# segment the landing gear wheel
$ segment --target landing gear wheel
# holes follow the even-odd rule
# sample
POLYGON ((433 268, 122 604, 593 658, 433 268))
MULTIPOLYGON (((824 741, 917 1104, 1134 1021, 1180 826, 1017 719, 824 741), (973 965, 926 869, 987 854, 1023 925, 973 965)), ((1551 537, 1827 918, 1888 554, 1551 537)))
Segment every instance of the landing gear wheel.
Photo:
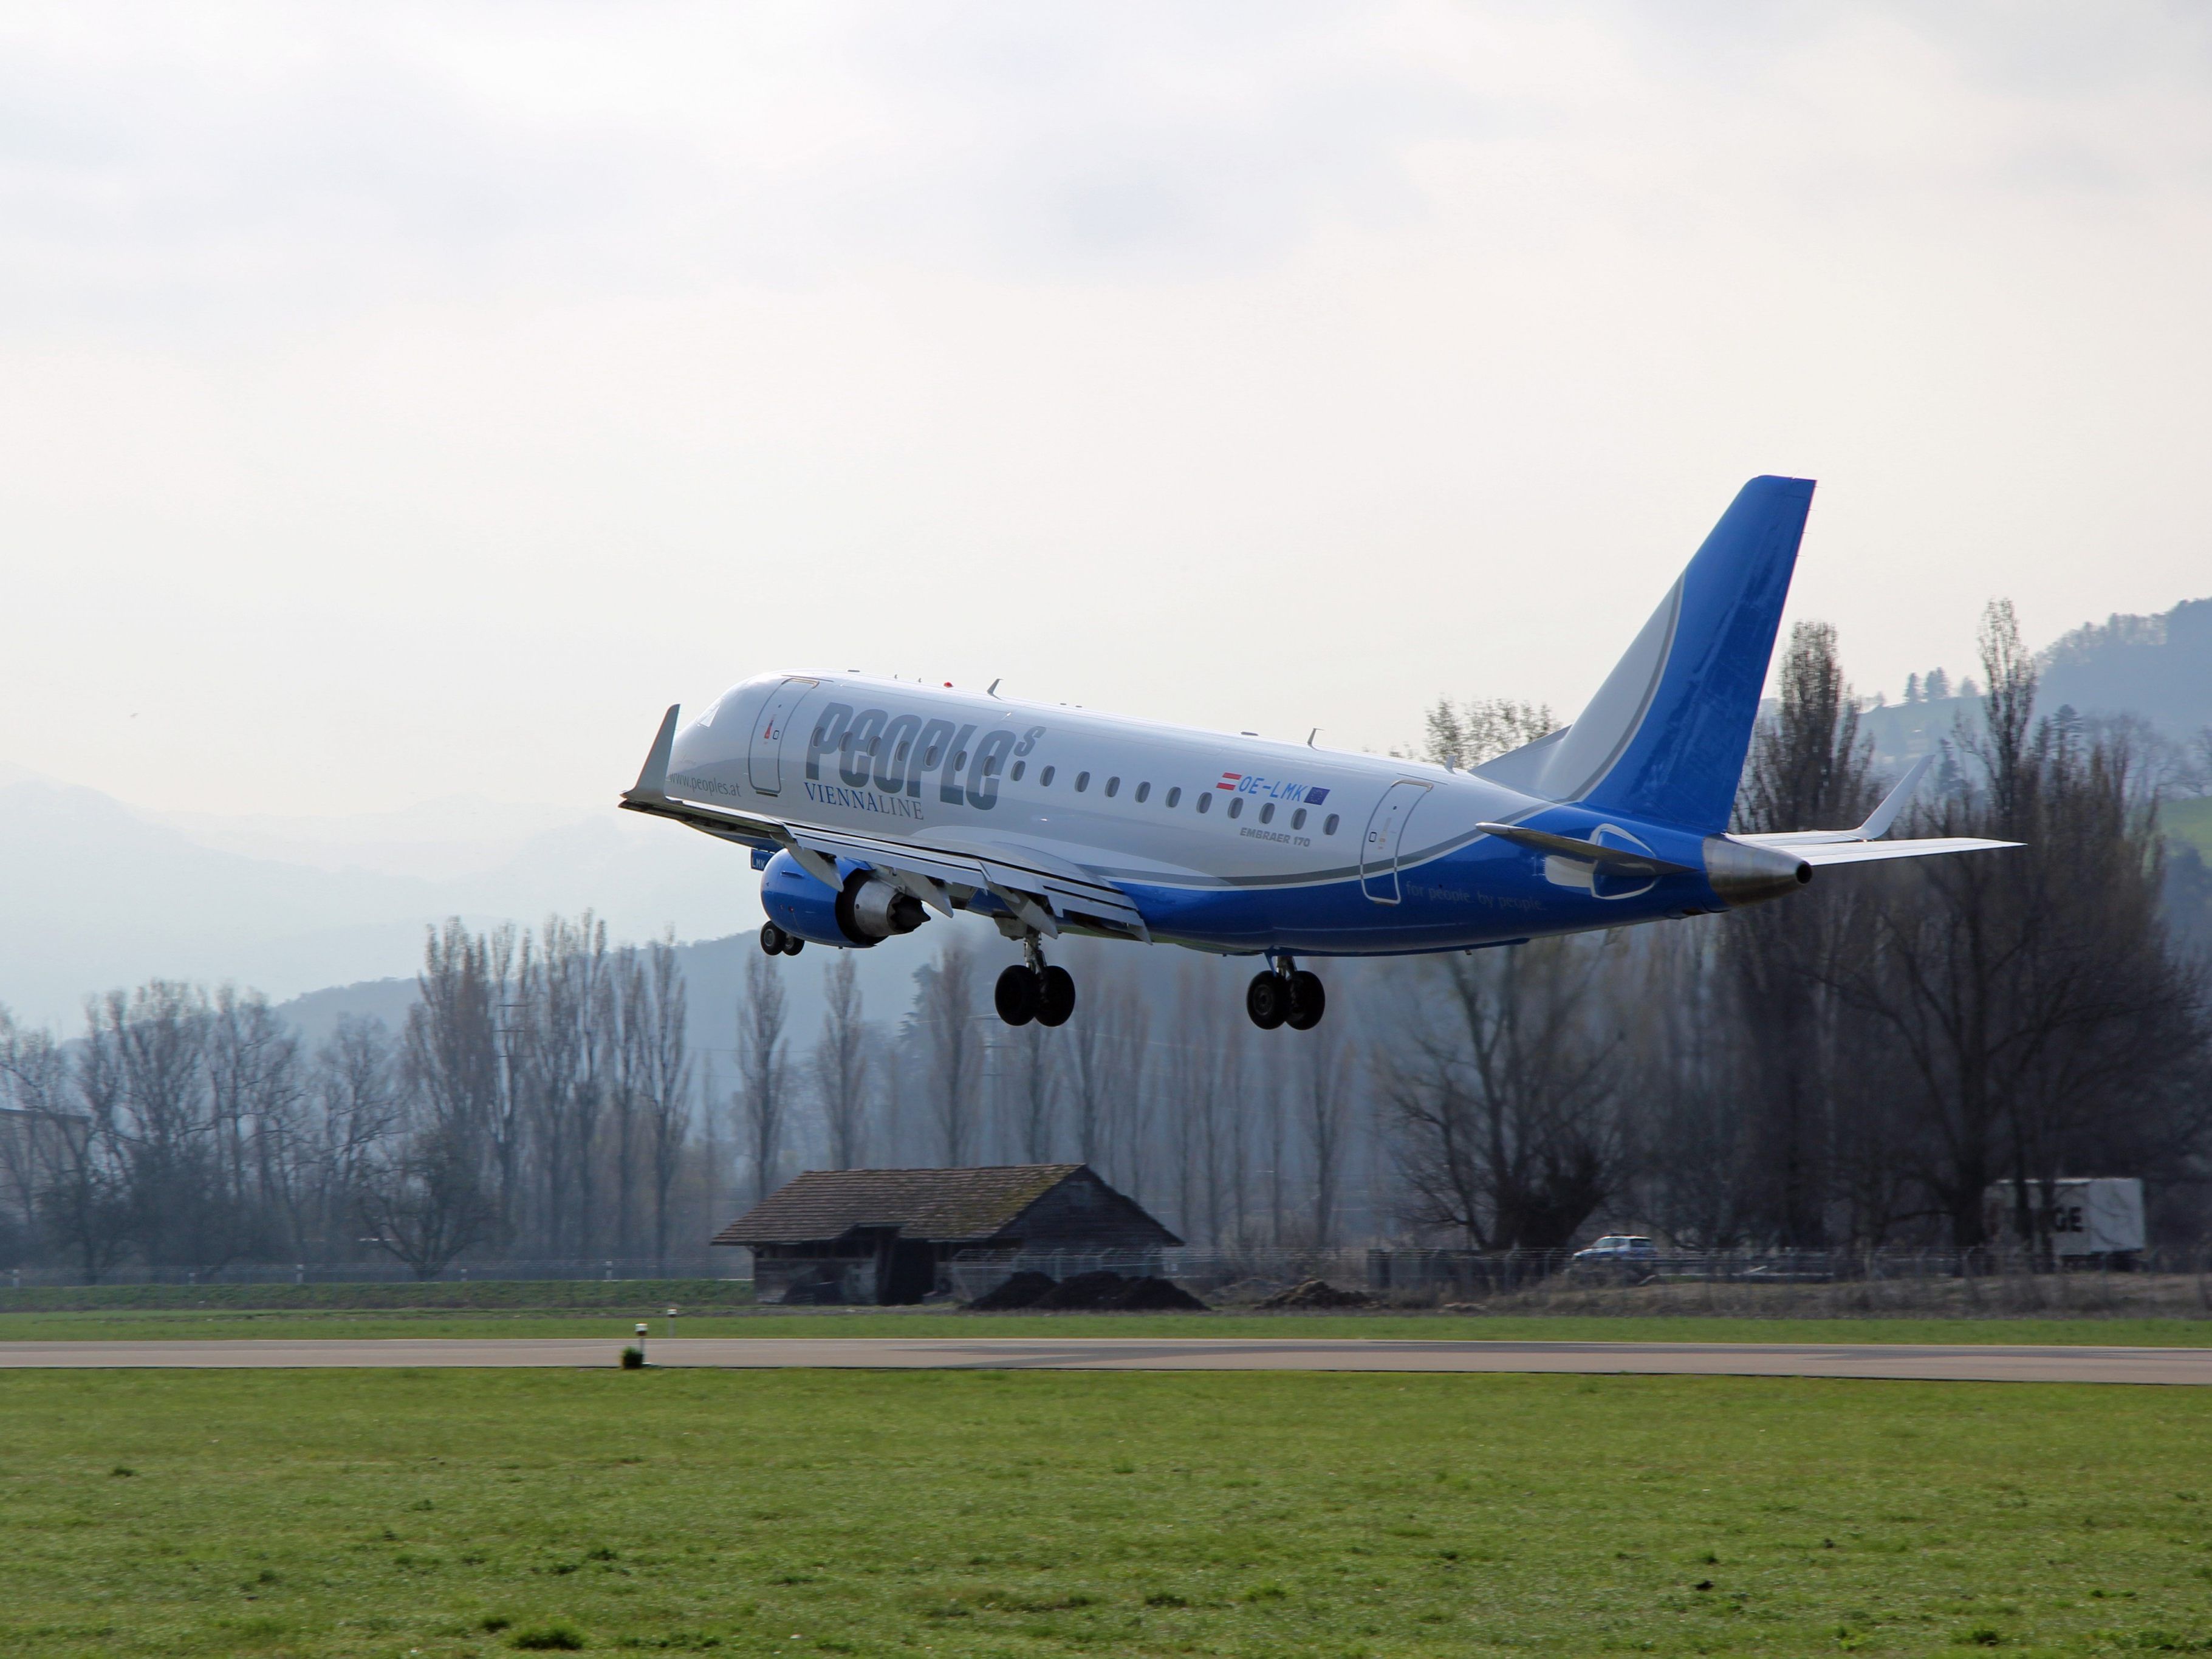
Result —
POLYGON ((1076 988, 1073 977, 1066 969, 1055 965, 1044 968, 1036 977, 1038 1004, 1036 1018, 1041 1024, 1050 1028, 1064 1024, 1073 1014, 1076 1001, 1076 988))
POLYGON ((1024 964, 1007 966, 998 978, 994 990, 994 1005, 999 1016, 1008 1026, 1021 1026, 1038 1017, 1041 1000, 1037 975, 1024 964))
POLYGON ((771 956, 786 953, 791 938, 773 921, 765 921, 762 926, 759 935, 760 948, 766 954, 771 956))
POLYGON ((1297 970, 1287 976, 1288 1006, 1285 1022, 1294 1030, 1310 1030, 1320 1023, 1326 1007, 1326 992, 1318 977, 1310 971, 1297 970))
POLYGON ((1288 1012, 1286 988, 1281 977, 1272 971, 1264 971, 1254 976, 1248 988, 1246 1002, 1248 1014, 1256 1026, 1263 1030, 1273 1030, 1283 1024, 1288 1012))
POLYGON ((794 957, 799 954, 805 945, 805 941, 798 936, 786 933, 781 946, 783 954, 794 957))

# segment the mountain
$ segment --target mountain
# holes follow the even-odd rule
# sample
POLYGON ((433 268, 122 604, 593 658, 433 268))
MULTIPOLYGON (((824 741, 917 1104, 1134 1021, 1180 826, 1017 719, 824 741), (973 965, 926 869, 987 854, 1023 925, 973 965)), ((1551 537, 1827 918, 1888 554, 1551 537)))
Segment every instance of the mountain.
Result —
POLYGON ((2112 615, 2105 623, 2089 623, 2069 633, 2042 653, 2039 708, 2049 712, 2068 705, 2086 716, 2130 713, 2142 716, 2172 740, 2186 741, 2212 724, 2212 599, 2183 602, 2164 613, 2149 617, 2112 615))
POLYGON ((479 926, 507 919, 533 927, 550 914, 595 910, 616 939, 648 939, 672 927, 680 937, 725 937, 758 923, 755 882, 741 852, 669 825, 637 821, 611 808, 550 824, 543 814, 514 813, 497 834, 498 808, 453 816, 468 834, 380 843, 360 825, 317 841, 312 820, 283 826, 293 856, 272 857, 238 849, 276 836, 265 822, 170 821, 98 792, 14 772, 0 786, 0 1003, 27 1020, 75 1025, 86 995, 160 976, 249 984, 279 998, 333 984, 412 976, 427 927, 455 915, 479 926), (405 873, 410 861, 451 874, 405 873))

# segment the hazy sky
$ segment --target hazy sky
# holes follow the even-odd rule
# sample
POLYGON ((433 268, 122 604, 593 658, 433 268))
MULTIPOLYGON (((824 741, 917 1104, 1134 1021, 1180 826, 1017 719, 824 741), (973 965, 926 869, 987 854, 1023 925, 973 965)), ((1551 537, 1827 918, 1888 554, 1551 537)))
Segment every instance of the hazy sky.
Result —
POLYGON ((1766 471, 1820 478, 1795 611, 1836 621, 1858 683, 1896 694, 1908 670, 1966 667, 1980 605, 2008 593, 2038 641, 2087 619, 2212 593, 2203 483, 2212 422, 2212 12, 2200 5, 923 5, 0 6, 0 518, 9 549, 0 758, 169 809, 371 811, 459 791, 545 803, 604 802, 632 775, 661 709, 769 666, 861 666, 1195 722, 1379 748, 1411 733, 1434 695, 1523 694, 1575 712, 1743 478, 1766 471))

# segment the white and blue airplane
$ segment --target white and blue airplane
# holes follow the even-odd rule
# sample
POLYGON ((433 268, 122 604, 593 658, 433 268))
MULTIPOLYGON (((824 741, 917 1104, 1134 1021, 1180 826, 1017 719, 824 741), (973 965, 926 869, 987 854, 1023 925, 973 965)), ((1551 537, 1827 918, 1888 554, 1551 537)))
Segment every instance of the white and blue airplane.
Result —
POLYGON ((1246 996, 1255 1024, 1310 1029, 1323 1015, 1324 987, 1298 958, 1440 952, 1738 908, 1790 895, 1826 866, 2012 846, 1979 839, 1882 840, 1927 763, 1917 764, 1866 823, 1850 830, 1754 835, 1726 832, 1814 484, 1765 476, 1747 483, 1575 723, 1469 770, 1098 714, 1079 709, 848 672, 768 673, 738 684, 689 726, 669 708, 636 783, 620 804, 750 848, 763 879, 764 951, 796 954, 805 942, 863 949, 962 909, 989 917, 1025 954, 996 983, 996 1010, 1010 1024, 1064 1024, 1076 1006, 1073 977, 1043 958, 1044 942, 1071 933, 1267 958, 1246 996))

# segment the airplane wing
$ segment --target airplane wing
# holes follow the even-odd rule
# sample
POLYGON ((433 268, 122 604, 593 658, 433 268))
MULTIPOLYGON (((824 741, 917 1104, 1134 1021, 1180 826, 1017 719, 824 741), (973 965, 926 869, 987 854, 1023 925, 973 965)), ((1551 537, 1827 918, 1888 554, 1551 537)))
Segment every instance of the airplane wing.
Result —
POLYGON ((1734 840, 1781 848, 1797 849, 1824 844, 1875 841, 1886 834, 1901 811, 1910 796, 1933 763, 1932 756, 1917 760, 1865 822, 1854 829, 1830 831, 1802 831, 1735 835, 1734 840))
POLYGON ((1730 839, 1792 854, 1814 867, 1977 850, 1994 850, 2020 846, 2014 842, 1965 837, 1889 841, 1881 839, 1899 817, 1911 794, 1933 763, 1933 757, 1924 757, 1914 763, 1864 823, 1851 830, 1733 835, 1730 839))
POLYGON ((756 847, 780 846, 827 886, 839 885, 833 860, 841 858, 867 867, 949 918, 954 912, 950 888, 988 892, 1025 923, 1048 937, 1058 937, 1062 921, 1127 933, 1150 943, 1151 934, 1137 907, 1120 888, 1036 848, 1008 842, 981 850, 935 848, 853 832, 796 825, 775 817, 676 799, 666 793, 666 778, 679 708, 669 708, 635 785, 618 802, 625 809, 672 819, 716 837, 756 847))

